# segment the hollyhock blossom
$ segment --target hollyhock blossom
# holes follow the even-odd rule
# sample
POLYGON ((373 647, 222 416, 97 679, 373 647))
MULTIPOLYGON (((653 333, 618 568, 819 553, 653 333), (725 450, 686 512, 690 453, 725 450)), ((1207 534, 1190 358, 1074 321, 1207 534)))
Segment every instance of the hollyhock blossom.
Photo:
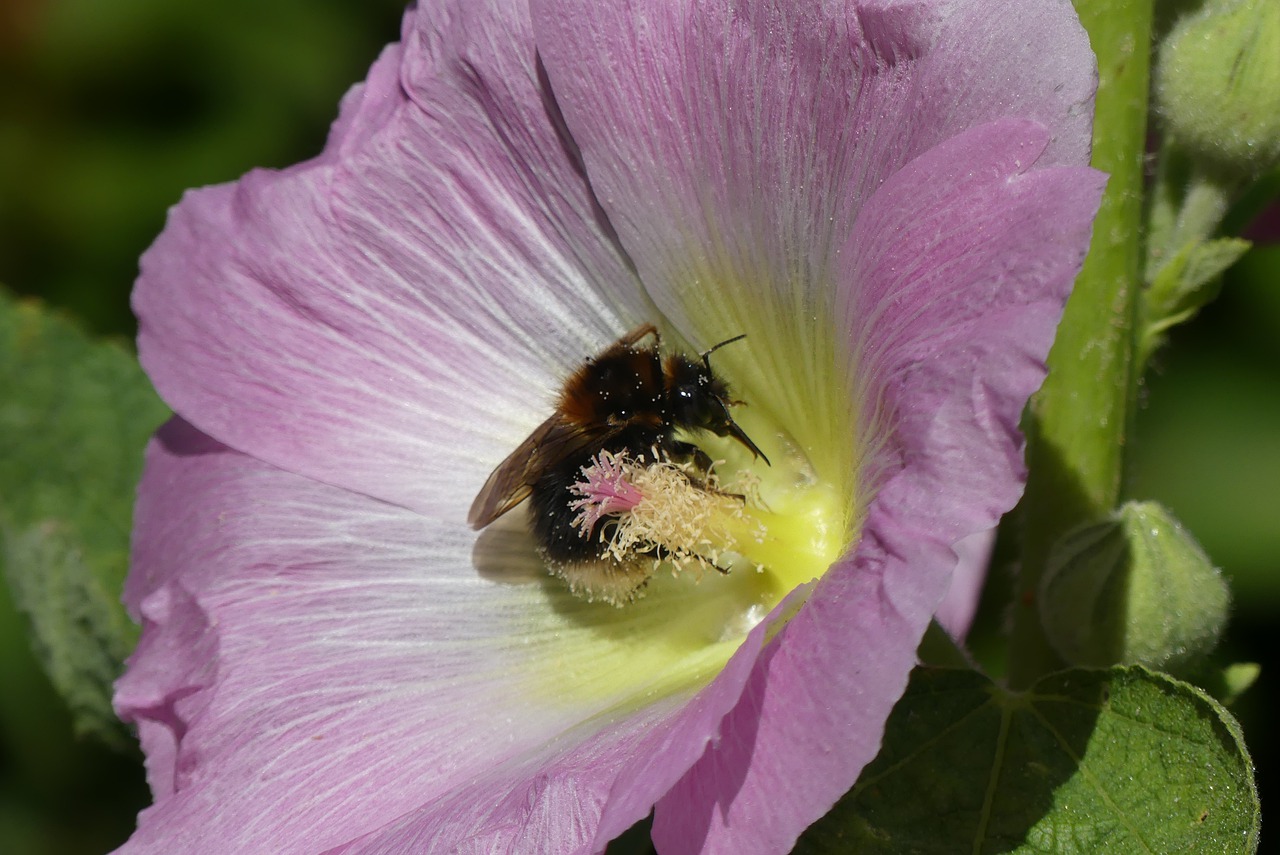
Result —
POLYGON ((659 851, 782 852, 845 791, 877 751, 885 718, 905 685, 919 638, 947 590, 961 539, 990 529, 1021 492, 1019 411, 1041 379, 1056 320, 1084 254, 1102 180, 1087 164, 1094 70, 1086 39, 1067 2, 933 2, 433 0, 408 11, 402 34, 345 100, 325 151, 313 161, 187 194, 144 259, 135 294, 141 362, 178 416, 152 442, 137 507, 134 559, 124 598, 144 630, 115 698, 120 715, 138 726, 154 800, 123 852, 395 853, 421 851, 592 852, 652 810, 659 851), (491 470, 549 414, 560 384, 582 360, 643 322, 657 323, 665 345, 693 353, 744 332, 747 340, 716 352, 715 368, 744 403, 734 415, 773 463, 767 468, 731 442, 697 438, 726 470, 756 477, 766 533, 760 571, 655 576, 642 599, 621 608, 576 597, 545 569, 518 510, 477 534, 466 525, 468 507, 491 470))

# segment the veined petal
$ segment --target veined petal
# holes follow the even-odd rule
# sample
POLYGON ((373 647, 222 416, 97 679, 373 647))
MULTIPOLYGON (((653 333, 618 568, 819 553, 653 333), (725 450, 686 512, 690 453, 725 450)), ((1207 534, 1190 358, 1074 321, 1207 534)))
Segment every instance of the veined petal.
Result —
POLYGON ((282 172, 257 171, 233 185, 193 191, 172 211, 165 231, 144 257, 134 300, 140 323, 139 351, 144 366, 167 403, 204 431, 229 445, 295 472, 438 515, 464 516, 467 505, 444 507, 438 503, 440 478, 467 480, 474 494, 490 468, 545 416, 564 372, 625 329, 653 316, 623 253, 618 249, 562 133, 538 74, 526 7, 512 0, 426 5, 405 17, 404 44, 386 49, 364 85, 349 95, 323 156, 282 172), (448 437, 434 439, 420 426, 443 411, 454 419, 454 431, 477 436, 473 456, 453 460, 446 474, 438 462, 454 445, 448 437))
POLYGON ((871 402, 861 442, 873 449, 866 474, 873 496, 855 553, 825 574, 806 603, 762 657, 739 707, 727 717, 720 740, 658 806, 654 835, 664 852, 727 851, 747 853, 783 851, 845 791, 878 750, 884 721, 905 686, 917 643, 946 592, 957 560, 953 544, 992 527, 1020 496, 1023 472, 1018 420, 1028 395, 1040 384, 1053 331, 1072 281, 1083 260, 1104 177, 1085 167, 1032 168, 1047 142, 1039 123, 1008 119, 972 128, 926 152, 892 176, 864 206, 841 256, 841 280, 858 284, 841 293, 840 315, 854 347, 858 395, 871 402))
POLYGON ((153 441, 142 488, 127 605, 145 623, 144 637, 117 689, 116 707, 124 719, 138 723, 155 800, 122 853, 199 851, 198 841, 218 840, 227 851, 316 852, 402 852, 411 843, 437 852, 465 843, 501 851, 591 852, 640 818, 699 756, 738 697, 765 639, 767 621, 742 636, 683 647, 653 635, 654 622, 681 623, 678 599, 655 592, 651 609, 588 608, 535 566, 512 532, 477 550, 468 532, 414 512, 276 469, 231 450, 175 419, 153 441))
POLYGON ((1015 424, 1027 397, 1043 381, 1044 363, 1065 299, 1086 254, 1091 226, 1106 178, 1086 166, 1035 168, 1048 140, 1041 125, 1021 119, 1007 119, 976 127, 935 147, 893 175, 864 207, 841 255, 841 280, 857 284, 840 292, 839 320, 854 348, 858 380, 853 393, 875 402, 867 443, 888 442, 886 460, 910 464, 923 494, 939 493, 964 513, 951 528, 930 526, 949 545, 984 527, 980 520, 1005 510, 1006 492, 1021 490, 1021 436, 1015 424))
MULTIPOLYGON (((835 479, 857 468, 848 446, 849 428, 857 419, 836 367, 846 362, 831 324, 832 260, 847 234, 859 202, 892 167, 883 167, 864 150, 880 135, 896 136, 897 126, 876 116, 881 104, 858 95, 876 86, 900 89, 902 74, 875 77, 878 50, 897 51, 897 41, 880 45, 863 40, 855 6, 848 4, 829 12, 812 3, 665 2, 592 4, 581 0, 533 0, 535 31, 550 80, 598 196, 639 271, 646 288, 673 328, 700 347, 746 332, 745 345, 716 353, 719 365, 751 407, 744 412, 745 428, 773 459, 786 455, 824 458, 797 463, 835 479)), ((841 483, 836 490, 848 498, 853 485, 841 483)), ((901 157, 887 142, 894 164, 901 157)))

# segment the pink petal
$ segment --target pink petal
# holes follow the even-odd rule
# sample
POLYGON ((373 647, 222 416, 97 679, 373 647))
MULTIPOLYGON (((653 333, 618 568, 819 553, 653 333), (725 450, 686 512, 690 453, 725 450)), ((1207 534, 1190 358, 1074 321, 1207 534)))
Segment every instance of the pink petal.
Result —
POLYGON ((292 471, 441 516, 460 517, 468 508, 438 503, 440 478, 467 478, 474 494, 492 466, 544 416, 567 369, 651 313, 548 109, 548 97, 538 79, 527 13, 521 3, 492 1, 443 10, 427 6, 406 16, 404 46, 389 48, 348 98, 323 156, 282 172, 256 171, 235 184, 193 191, 172 211, 165 231, 144 257, 134 300, 140 320, 139 356, 160 393, 176 411, 222 442, 292 471), (443 411, 477 441, 457 472, 441 473, 440 460, 454 455, 452 435, 430 437, 421 426, 443 411))
POLYGON ((952 576, 946 594, 934 617, 956 642, 963 642, 971 627, 978 610, 997 532, 995 528, 965 536, 953 546, 958 560, 952 576))
MULTIPOLYGON (((736 701, 765 638, 765 622, 753 629, 710 686, 646 696, 646 677, 639 673, 627 695, 593 692, 590 664, 566 659, 562 636, 599 632, 590 625, 528 615, 584 607, 542 571, 527 577, 502 554, 501 575, 479 576, 472 533, 407 510, 278 470, 228 449, 176 419, 152 442, 140 497, 127 605, 144 623, 144 637, 117 689, 116 706, 123 719, 138 723, 155 800, 122 853, 198 851, 212 839, 225 851, 299 852, 402 852, 426 841, 441 849, 463 844, 501 851, 592 852, 640 818, 704 751, 719 722, 736 701), (546 601, 548 589, 560 597, 556 610, 546 601)), ((607 606, 598 606, 624 636, 636 633, 607 606)), ((653 611, 670 616, 672 603, 658 603, 653 611)), ((643 620, 644 610, 632 608, 625 617, 643 620)))
POLYGON ((654 834, 664 854, 697 851, 771 852, 789 849, 801 831, 828 810, 878 751, 883 722, 904 688, 919 639, 946 592, 956 561, 953 543, 992 526, 1018 500, 1023 478, 1018 420, 1024 403, 1043 378, 1045 359, 1067 291, 1083 260, 1103 178, 1087 168, 1032 169, 1047 143, 1039 124, 1009 120, 976 127, 928 151, 892 176, 866 204, 841 255, 844 281, 857 285, 841 295, 865 395, 878 402, 865 444, 882 449, 876 463, 880 480, 854 556, 826 573, 801 612, 785 627, 756 668, 742 702, 726 720, 719 741, 658 806, 654 834))
POLYGON ((902 165, 957 132, 1012 114, 1040 122, 1051 140, 1042 164, 1084 163, 1089 149, 1093 68, 1087 37, 1065 1, 1021 6, 1015 16, 998 2, 823 3, 818 0, 780 0, 746 3, 725 0, 598 4, 592 0, 532 0, 538 45, 567 124, 581 150, 593 186, 656 304, 690 340, 709 342, 751 327, 754 314, 792 325, 819 318, 833 287, 835 257, 865 200, 902 165))

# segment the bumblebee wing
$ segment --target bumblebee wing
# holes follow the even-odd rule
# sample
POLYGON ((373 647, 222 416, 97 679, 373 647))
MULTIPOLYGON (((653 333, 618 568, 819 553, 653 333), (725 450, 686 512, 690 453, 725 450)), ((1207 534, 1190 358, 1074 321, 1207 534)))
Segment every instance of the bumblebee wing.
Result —
POLYGON ((475 498, 469 511, 468 523, 474 530, 483 528, 510 510, 528 497, 537 473, 537 461, 544 457, 540 450, 548 436, 563 428, 563 421, 558 414, 548 419, 537 428, 512 452, 492 472, 475 498))
POLYGON ((481 529, 509 511, 530 495, 532 486, 545 470, 568 455, 594 441, 591 433, 565 421, 559 413, 549 418, 530 434, 491 474, 473 502, 468 515, 468 522, 473 529, 481 529))

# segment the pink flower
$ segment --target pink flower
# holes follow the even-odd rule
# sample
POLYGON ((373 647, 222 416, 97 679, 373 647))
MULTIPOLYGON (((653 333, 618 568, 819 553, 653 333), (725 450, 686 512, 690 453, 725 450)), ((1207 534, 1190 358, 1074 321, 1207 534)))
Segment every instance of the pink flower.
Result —
POLYGON ((403 33, 346 99, 325 151, 313 161, 187 194, 144 259, 135 295, 142 363, 178 417, 154 439, 140 492, 127 603, 144 628, 115 704, 139 729, 155 800, 122 852, 395 853, 425 851, 593 852, 656 807, 654 834, 660 852, 782 852, 845 791, 877 751, 885 718, 904 688, 918 641, 949 585, 958 541, 992 527, 1021 491, 1019 412, 1037 385, 1064 299, 1083 258, 1103 179, 1087 164, 1094 72, 1086 38, 1067 2, 933 2, 434 0, 408 12, 403 33), (549 414, 558 387, 580 361, 646 320, 689 353, 744 332, 746 342, 717 352, 716 369, 747 404, 734 414, 774 465, 726 450, 729 467, 756 474, 770 516, 763 573, 657 575, 644 598, 621 609, 581 600, 545 571, 517 512, 477 535, 465 524, 469 505, 492 468, 549 414))

